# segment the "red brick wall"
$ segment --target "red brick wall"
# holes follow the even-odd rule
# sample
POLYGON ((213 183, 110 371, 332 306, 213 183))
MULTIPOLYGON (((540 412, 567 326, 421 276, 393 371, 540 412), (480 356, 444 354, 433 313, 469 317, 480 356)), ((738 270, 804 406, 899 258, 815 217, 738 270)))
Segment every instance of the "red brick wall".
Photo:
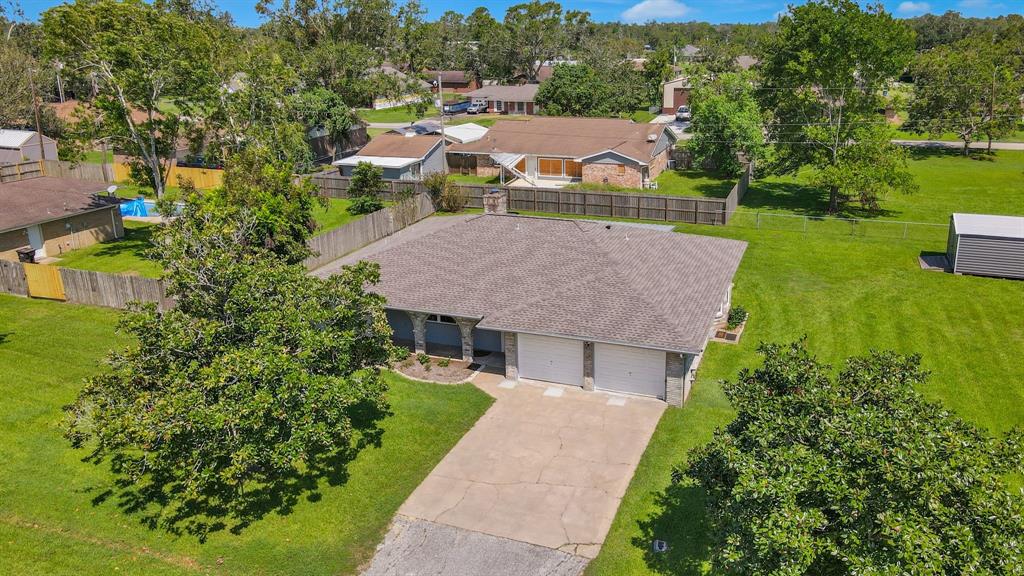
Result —
POLYGON ((642 188, 642 175, 639 166, 635 166, 612 164, 585 163, 583 166, 582 178, 583 182, 596 183, 603 183, 605 178, 607 178, 608 183, 613 185, 632 188, 642 188), (622 173, 620 173, 620 165, 624 168, 622 173))

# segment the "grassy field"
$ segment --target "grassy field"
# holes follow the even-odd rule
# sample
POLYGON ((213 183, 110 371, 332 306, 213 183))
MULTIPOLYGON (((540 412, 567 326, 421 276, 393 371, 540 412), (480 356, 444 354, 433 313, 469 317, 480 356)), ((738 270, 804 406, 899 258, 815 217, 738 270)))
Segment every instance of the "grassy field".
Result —
MULTIPOLYGON (((913 150, 910 169, 920 189, 912 194, 891 194, 880 200, 881 212, 867 213, 854 204, 848 207, 842 215, 854 217, 888 219, 946 224, 954 211, 965 212, 1004 214, 1024 214, 1024 151, 998 151, 991 155, 978 153, 965 157, 954 151, 913 150)), ((768 177, 755 180, 741 203, 740 210, 816 216, 826 214, 827 196, 825 191, 806 188, 807 172, 793 177, 768 177)))
POLYGON ((500 178, 497 176, 481 176, 457 174, 451 174, 450 179, 455 182, 466 184, 500 184, 500 178))
MULTIPOLYGON (((914 140, 931 140, 954 141, 960 141, 959 136, 954 133, 930 134, 920 134, 903 130, 897 129, 894 132, 893 138, 897 139, 914 140)), ((993 140, 993 142, 1020 142, 1024 141, 1024 128, 1019 128, 1007 135, 993 140)), ((982 139, 981 142, 987 142, 987 139, 982 139)))
POLYGON ((397 123, 414 122, 421 119, 436 116, 438 112, 437 108, 433 106, 429 106, 426 110, 423 115, 417 115, 416 111, 410 107, 402 105, 397 107, 377 110, 369 109, 360 109, 356 111, 357 116, 366 122, 371 123, 397 123))
POLYGON ((98 498, 114 486, 107 466, 83 462, 86 451, 71 449, 60 433, 61 407, 73 399, 84 377, 94 373, 107 349, 127 343, 115 330, 115 311, 0 295, 0 381, 5 398, 0 420, 0 461, 4 462, 0 482, 0 565, 4 573, 80 576, 118 574, 211 574, 216 575, 351 574, 370 557, 398 506, 488 407, 492 399, 470 385, 439 386, 416 383, 389 374, 391 414, 382 420, 382 442, 363 450, 349 465, 347 477, 332 484, 324 478, 308 489, 290 511, 269 514, 238 533, 227 530, 213 533, 205 543, 145 526, 139 516, 122 511, 115 498, 98 498))
POLYGON ((154 278, 158 278, 162 271, 158 263, 146 257, 145 253, 151 246, 152 234, 157 225, 144 222, 124 220, 125 235, 123 239, 104 242, 69 252, 61 257, 58 266, 109 273, 137 275, 154 278))
POLYGON ((726 198, 737 180, 719 176, 705 171, 693 169, 686 170, 679 169, 675 170, 666 170, 655 178, 659 189, 646 191, 646 193, 678 196, 689 196, 719 198, 726 198))
MULTIPOLYGON (((921 251, 944 251, 944 236, 928 241, 853 238, 848 236, 685 225, 679 231, 740 239, 750 243, 735 280, 734 303, 745 306, 752 314, 740 345, 710 343, 687 405, 666 411, 641 461, 599 557, 587 568, 588 575, 697 574, 707 573, 708 544, 700 492, 689 487, 669 487, 671 467, 683 462, 689 449, 707 441, 716 427, 726 424, 734 415, 718 383, 759 362, 754 349, 760 341, 791 341, 806 334, 811 351, 833 365, 850 355, 865 353, 874 348, 920 353, 931 376, 921 393, 995 434, 1024 423, 1024 325, 1019 321, 1024 282, 921 271, 916 260, 921 251), (671 550, 662 556, 650 553, 650 543, 654 538, 668 540, 671 550)), ((992 162, 933 155, 913 162, 923 191, 913 196, 887 200, 886 208, 896 215, 942 222, 952 210, 984 210, 1024 215, 1023 155, 1001 154, 992 162)), ((801 214, 820 209, 816 198, 798 202, 795 195, 788 204, 774 203, 772 210, 801 214)), ((752 197, 765 198, 763 189, 752 197)))
POLYGON ((367 128, 367 134, 369 139, 373 139, 375 137, 379 135, 390 131, 390 129, 384 128, 367 128))

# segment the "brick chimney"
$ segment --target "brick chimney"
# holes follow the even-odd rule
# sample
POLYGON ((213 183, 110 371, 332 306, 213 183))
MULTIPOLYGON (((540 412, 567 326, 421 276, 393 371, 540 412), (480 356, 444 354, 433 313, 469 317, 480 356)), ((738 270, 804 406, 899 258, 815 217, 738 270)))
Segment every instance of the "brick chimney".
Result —
POLYGON ((508 213, 508 192, 500 189, 494 189, 483 195, 484 214, 496 214, 503 215, 508 213))

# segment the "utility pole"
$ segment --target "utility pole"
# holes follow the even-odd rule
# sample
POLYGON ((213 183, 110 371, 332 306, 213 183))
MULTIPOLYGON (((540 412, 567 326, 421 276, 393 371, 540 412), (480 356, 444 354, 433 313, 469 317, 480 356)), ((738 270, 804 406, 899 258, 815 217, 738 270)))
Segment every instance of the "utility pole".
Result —
POLYGON ((30 87, 33 103, 36 131, 40 149, 41 160, 46 161, 46 156, 45 147, 42 134, 38 100, 36 93, 34 81, 33 69, 29 66, 28 71, 30 87))
POLYGON ((437 77, 437 83, 438 105, 440 112, 440 127, 441 143, 442 165, 442 172, 447 174, 448 170, 446 154, 446 141, 444 127, 445 114, 444 110, 443 89, 442 78, 440 70, 437 77))

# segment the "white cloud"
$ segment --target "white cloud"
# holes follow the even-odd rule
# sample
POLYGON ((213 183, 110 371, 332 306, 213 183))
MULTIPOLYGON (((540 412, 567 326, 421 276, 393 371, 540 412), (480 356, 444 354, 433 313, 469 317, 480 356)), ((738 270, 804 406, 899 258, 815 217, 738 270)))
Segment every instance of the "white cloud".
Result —
POLYGON ((639 22, 656 21, 677 20, 683 18, 691 10, 684 4, 676 0, 643 0, 623 12, 621 16, 624 21, 629 22, 639 22))
POLYGON ((989 0, 962 0, 957 4, 961 8, 986 8, 989 4, 989 0))
POLYGON ((931 10, 931 6, 926 2, 904 1, 898 5, 897 11, 902 14, 915 16, 927 13, 931 10))

